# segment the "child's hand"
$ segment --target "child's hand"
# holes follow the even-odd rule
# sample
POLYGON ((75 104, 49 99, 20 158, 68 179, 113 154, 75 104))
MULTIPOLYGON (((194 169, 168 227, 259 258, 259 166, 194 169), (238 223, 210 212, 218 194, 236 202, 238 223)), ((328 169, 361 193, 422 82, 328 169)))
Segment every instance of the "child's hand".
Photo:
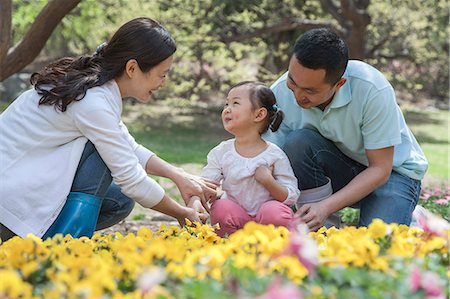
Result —
POLYGON ((196 196, 194 196, 190 198, 187 204, 187 207, 194 209, 197 213, 200 213, 206 215, 206 218, 202 219, 202 223, 205 223, 208 217, 209 216, 205 213, 209 213, 209 210, 206 210, 203 205, 200 198, 196 196))
POLYGON ((273 168, 273 166, 267 167, 269 166, 261 165, 255 171, 255 172, 254 176, 256 181, 263 185, 264 185, 269 181, 274 179, 272 174, 273 168))

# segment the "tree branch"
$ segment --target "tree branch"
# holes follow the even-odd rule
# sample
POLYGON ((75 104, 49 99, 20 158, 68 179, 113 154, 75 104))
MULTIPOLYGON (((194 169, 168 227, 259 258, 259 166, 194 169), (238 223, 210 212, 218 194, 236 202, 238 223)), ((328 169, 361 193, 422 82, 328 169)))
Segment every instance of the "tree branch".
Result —
POLYGON ((0 81, 2 81, 13 74, 20 70, 33 61, 43 48, 46 42, 62 19, 67 14, 78 5, 81 0, 51 0, 42 10, 39 14, 23 39, 15 47, 10 50, 5 59, 0 60, 1 71, 0 76, 0 81))
POLYGON ((238 35, 226 37, 222 37, 221 41, 225 43, 238 42, 265 35, 300 29, 305 30, 309 30, 315 28, 323 27, 327 27, 331 28, 332 26, 331 22, 327 22, 306 20, 302 20, 290 18, 284 21, 274 25, 243 33, 238 35))
POLYGON ((339 7, 332 1, 334 0, 320 0, 320 3, 323 10, 329 13, 332 17, 338 21, 338 22, 343 28, 348 29, 351 25, 347 19, 343 17, 342 12, 341 14, 339 7))
MULTIPOLYGON (((12 16, 11 18, 12 10, 12 0, 0 0, 0 62, 5 60, 11 41, 11 28, 12 16)), ((0 74, 2 72, 0 68, 0 74)), ((1 63, 0 66, 1 67, 1 63)))
POLYGON ((386 36, 376 44, 369 50, 368 50, 366 54, 366 58, 373 58, 375 55, 376 51, 378 51, 388 40, 392 38, 392 37, 388 35, 386 36))

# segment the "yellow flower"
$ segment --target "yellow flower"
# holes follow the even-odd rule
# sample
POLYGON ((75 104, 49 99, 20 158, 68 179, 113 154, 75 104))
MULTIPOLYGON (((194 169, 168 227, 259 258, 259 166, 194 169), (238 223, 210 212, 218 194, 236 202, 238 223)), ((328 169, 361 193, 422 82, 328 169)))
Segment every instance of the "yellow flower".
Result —
POLYGON ((376 239, 384 237, 388 232, 388 225, 381 220, 379 219, 374 219, 370 225, 368 227, 368 232, 370 236, 374 239, 376 239))
POLYGON ((22 281, 19 275, 13 270, 0 270, 0 298, 31 298, 32 290, 32 286, 27 283, 22 281))

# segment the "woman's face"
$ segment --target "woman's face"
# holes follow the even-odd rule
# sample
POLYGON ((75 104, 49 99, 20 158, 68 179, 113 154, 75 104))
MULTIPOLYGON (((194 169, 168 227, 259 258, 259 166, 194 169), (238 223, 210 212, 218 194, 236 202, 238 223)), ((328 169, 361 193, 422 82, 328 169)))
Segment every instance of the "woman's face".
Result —
POLYGON ((119 79, 122 84, 118 82, 122 97, 132 97, 143 103, 146 103, 150 101, 151 97, 157 90, 163 86, 173 61, 173 55, 172 55, 146 72, 142 72, 135 60, 128 61, 125 72, 127 80, 123 80, 119 79))

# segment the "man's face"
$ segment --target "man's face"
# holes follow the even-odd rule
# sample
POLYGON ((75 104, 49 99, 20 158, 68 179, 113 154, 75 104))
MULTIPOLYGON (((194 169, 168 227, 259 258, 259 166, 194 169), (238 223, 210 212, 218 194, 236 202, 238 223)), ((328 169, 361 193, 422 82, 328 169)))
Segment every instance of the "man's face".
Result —
POLYGON ((305 67, 298 62, 297 58, 293 55, 290 60, 288 72, 287 86, 294 94, 298 105, 306 109, 314 107, 318 107, 323 110, 333 99, 334 95, 345 82, 347 79, 342 78, 333 85, 332 85, 325 80, 326 73, 325 69, 318 69, 314 70, 305 67))

